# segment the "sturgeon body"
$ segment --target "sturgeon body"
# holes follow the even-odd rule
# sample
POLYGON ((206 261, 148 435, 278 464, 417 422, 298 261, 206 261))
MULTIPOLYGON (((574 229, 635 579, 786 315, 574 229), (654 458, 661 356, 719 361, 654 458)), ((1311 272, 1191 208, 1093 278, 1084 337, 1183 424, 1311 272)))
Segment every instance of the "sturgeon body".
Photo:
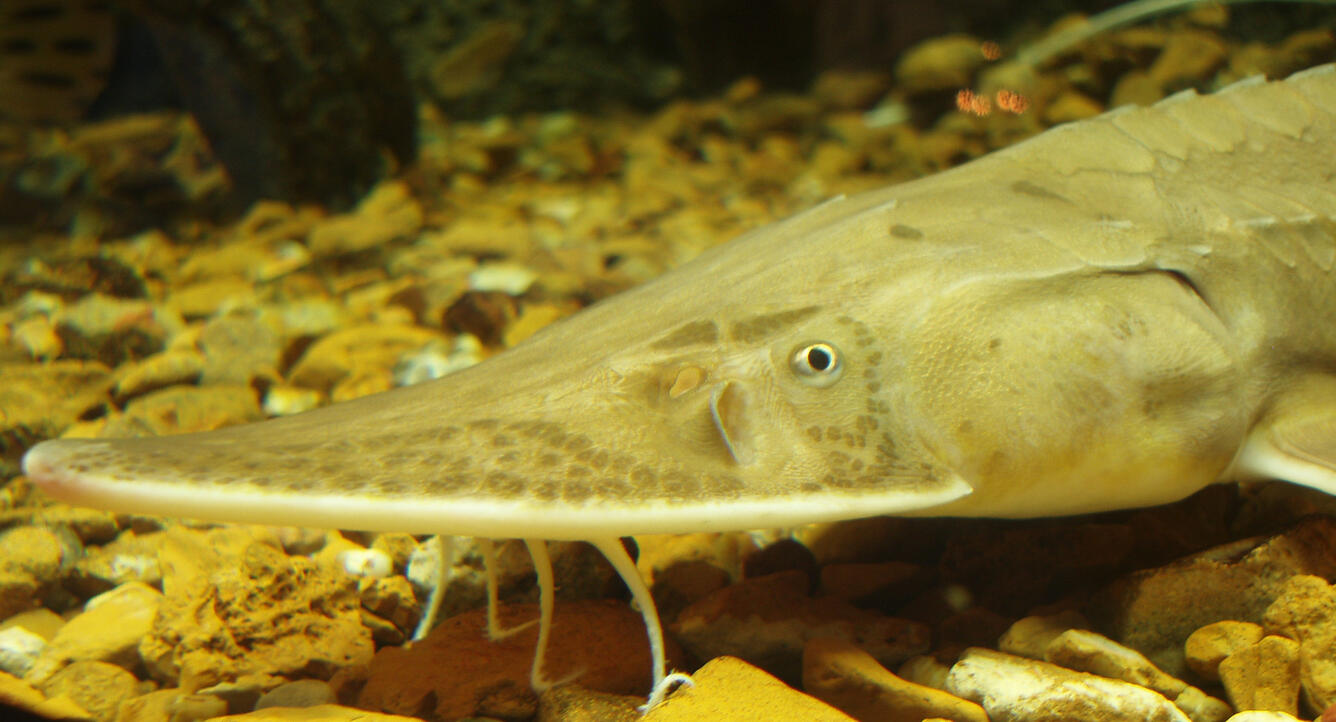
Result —
POLYGON ((216 431, 163 438, 47 441, 27 453, 24 470, 48 494, 83 505, 208 519, 491 537, 586 539, 644 533, 759 528, 883 514, 1030 516, 1077 513, 1170 502, 1221 479, 1281 478, 1336 493, 1336 68, 1326 65, 1278 82, 1246 81, 1206 97, 1184 92, 1148 108, 1124 109, 1066 126, 936 176, 825 204, 712 250, 658 279, 595 306, 476 367, 437 380, 290 417, 216 431))

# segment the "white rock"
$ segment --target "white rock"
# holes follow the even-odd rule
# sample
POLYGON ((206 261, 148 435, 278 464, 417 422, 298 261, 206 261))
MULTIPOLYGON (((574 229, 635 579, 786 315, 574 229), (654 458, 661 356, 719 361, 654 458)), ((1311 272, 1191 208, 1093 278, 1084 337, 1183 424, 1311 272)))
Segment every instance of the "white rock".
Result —
POLYGON ((1297 718, 1283 712, 1273 711, 1262 711, 1252 710, 1238 713, 1228 718, 1227 722, 1302 722, 1297 718))
POLYGON ((1041 722, 1061 720, 1097 719, 1104 722, 1191 722, 1187 716, 1164 697, 1148 689, 1129 683, 1065 669, 1056 665, 981 648, 969 648, 951 670, 946 681, 947 691, 982 705, 993 722, 1041 722))
POLYGON ((1188 685, 1161 670, 1139 652, 1095 632, 1082 629, 1068 629, 1053 639, 1045 648, 1044 660, 1067 668, 1121 680, 1149 688, 1171 699, 1182 693, 1188 685))
POLYGON ((24 676, 47 646, 47 641, 40 636, 22 627, 15 626, 0 630, 0 670, 20 678, 24 676))
POLYGON ((286 416, 304 412, 319 406, 321 398, 319 392, 309 389, 283 385, 277 385, 270 388, 266 393, 263 408, 266 413, 273 416, 286 416))
POLYGON ((440 547, 441 541, 438 536, 432 536, 412 551, 408 560, 405 575, 418 592, 429 592, 437 586, 440 567, 440 547))
POLYGON ((532 270, 518 265, 497 263, 485 265, 469 274, 469 285, 472 290, 479 291, 499 291, 512 296, 522 295, 533 283, 539 276, 532 270))
POLYGON ((375 549, 357 549, 340 552, 338 556, 339 561, 344 570, 352 576, 372 578, 382 578, 388 576, 393 570, 393 560, 385 552, 375 549))

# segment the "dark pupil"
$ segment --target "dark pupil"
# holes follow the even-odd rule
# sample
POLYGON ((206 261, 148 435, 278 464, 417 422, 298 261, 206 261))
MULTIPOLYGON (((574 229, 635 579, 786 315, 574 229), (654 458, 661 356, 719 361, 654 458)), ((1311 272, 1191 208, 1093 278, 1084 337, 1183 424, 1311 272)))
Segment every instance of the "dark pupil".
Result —
POLYGON ((808 349, 807 359, 810 366, 817 371, 824 371, 830 368, 832 361, 831 355, 826 351, 820 348, 815 347, 808 349))

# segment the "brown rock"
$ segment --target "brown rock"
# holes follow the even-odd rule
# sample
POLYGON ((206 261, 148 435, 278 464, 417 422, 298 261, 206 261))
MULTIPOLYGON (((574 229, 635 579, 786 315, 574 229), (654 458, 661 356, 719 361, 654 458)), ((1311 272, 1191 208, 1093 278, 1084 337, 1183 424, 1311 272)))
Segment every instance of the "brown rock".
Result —
POLYGON ((1278 711, 1297 716, 1300 686, 1299 669, 1300 644, 1291 639, 1269 634, 1254 644, 1232 653, 1221 662, 1218 669, 1221 682, 1233 706, 1240 711, 1249 710, 1278 711))
POLYGON ((928 649, 929 630, 920 623, 887 617, 851 606, 846 602, 832 598, 813 598, 806 595, 811 582, 804 572, 793 570, 744 581, 721 590, 686 608, 672 625, 673 634, 697 658, 737 656, 773 672, 782 679, 798 683, 802 675, 802 650, 808 640, 817 637, 835 637, 857 642, 883 665, 894 665, 928 649))
POLYGON ((390 622, 401 632, 412 633, 422 614, 422 604, 416 599, 410 582, 403 576, 395 575, 377 579, 367 579, 361 582, 360 596, 362 605, 366 610, 390 622))
POLYGON ((917 581, 923 576, 921 566, 904 562, 892 561, 875 563, 846 563, 825 565, 820 571, 820 588, 823 594, 854 602, 871 599, 880 600, 909 598, 918 588, 917 581))
MULTIPOLYGON (((537 710, 538 698, 530 689, 529 677, 538 631, 537 624, 501 640, 491 641, 486 636, 486 609, 477 609, 444 620, 424 639, 407 648, 384 647, 371 662, 368 678, 358 700, 359 706, 386 712, 449 719, 472 716, 530 717, 537 710)), ((591 690, 619 694, 647 695, 650 679, 648 644, 641 617, 622 602, 610 600, 557 602, 544 672, 551 680, 577 675, 571 680, 591 690)), ((538 618, 537 604, 503 605, 500 610, 503 629, 538 618)), ((680 652, 670 643, 670 666, 680 666, 680 652)))
POLYGON ((1278 634, 1298 641, 1300 673, 1305 700, 1312 709, 1325 709, 1336 703, 1336 626, 1332 625, 1336 617, 1336 589, 1321 578, 1313 576, 1296 576, 1287 580, 1279 597, 1266 611, 1263 624, 1268 632, 1278 634))
POLYGON ((42 692, 52 698, 63 696, 73 701, 86 711, 98 722, 115 722, 120 704, 135 695, 138 681, 133 674, 121 667, 104 662, 82 661, 73 663, 59 671, 41 686, 42 692))
POLYGON ((939 717, 961 722, 989 722, 983 709, 977 705, 943 691, 904 680, 888 671, 858 646, 845 640, 832 638, 816 638, 808 642, 803 654, 803 689, 809 694, 860 720, 877 720, 885 722, 918 722, 924 718, 939 717))
POLYGON ((1205 680, 1219 681, 1218 666, 1228 656, 1261 640, 1264 635, 1264 629, 1259 624, 1226 620, 1204 626, 1192 633, 1185 642, 1186 661, 1189 668, 1205 680))
POLYGON ((698 722, 705 719, 714 722, 749 722, 757 720, 803 720, 807 722, 850 722, 853 718, 819 700, 792 689, 767 673, 737 658, 721 657, 710 661, 691 676, 694 684, 681 686, 641 719, 645 722, 698 722))
POLYGON ((1093 623, 1112 638, 1146 655, 1157 667, 1174 676, 1182 676, 1187 670, 1183 646, 1188 636, 1202 626, 1224 620, 1260 622, 1268 606, 1280 596, 1288 578, 1300 573, 1336 578, 1336 519, 1319 517, 1302 520, 1289 529, 1270 537, 1247 539, 1220 546, 1163 567, 1134 572, 1097 593, 1085 610, 1093 623))

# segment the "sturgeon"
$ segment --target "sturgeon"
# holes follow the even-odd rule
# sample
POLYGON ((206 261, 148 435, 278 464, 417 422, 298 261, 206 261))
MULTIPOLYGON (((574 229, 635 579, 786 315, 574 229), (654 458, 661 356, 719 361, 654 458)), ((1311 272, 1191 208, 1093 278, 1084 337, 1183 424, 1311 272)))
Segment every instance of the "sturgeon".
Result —
POLYGON ((469 536, 600 541, 605 552, 626 535, 763 528, 891 514, 1023 517, 1082 513, 1171 502, 1216 481, 1275 478, 1336 492, 1336 65, 1327 64, 1279 81, 1245 80, 1206 97, 1187 90, 1147 108, 1124 108, 1062 127, 933 177, 832 201, 713 249, 657 279, 593 306, 476 367, 436 380, 288 417, 202 433, 159 438, 46 440, 24 456, 25 472, 45 493, 76 505, 213 520, 469 536))

